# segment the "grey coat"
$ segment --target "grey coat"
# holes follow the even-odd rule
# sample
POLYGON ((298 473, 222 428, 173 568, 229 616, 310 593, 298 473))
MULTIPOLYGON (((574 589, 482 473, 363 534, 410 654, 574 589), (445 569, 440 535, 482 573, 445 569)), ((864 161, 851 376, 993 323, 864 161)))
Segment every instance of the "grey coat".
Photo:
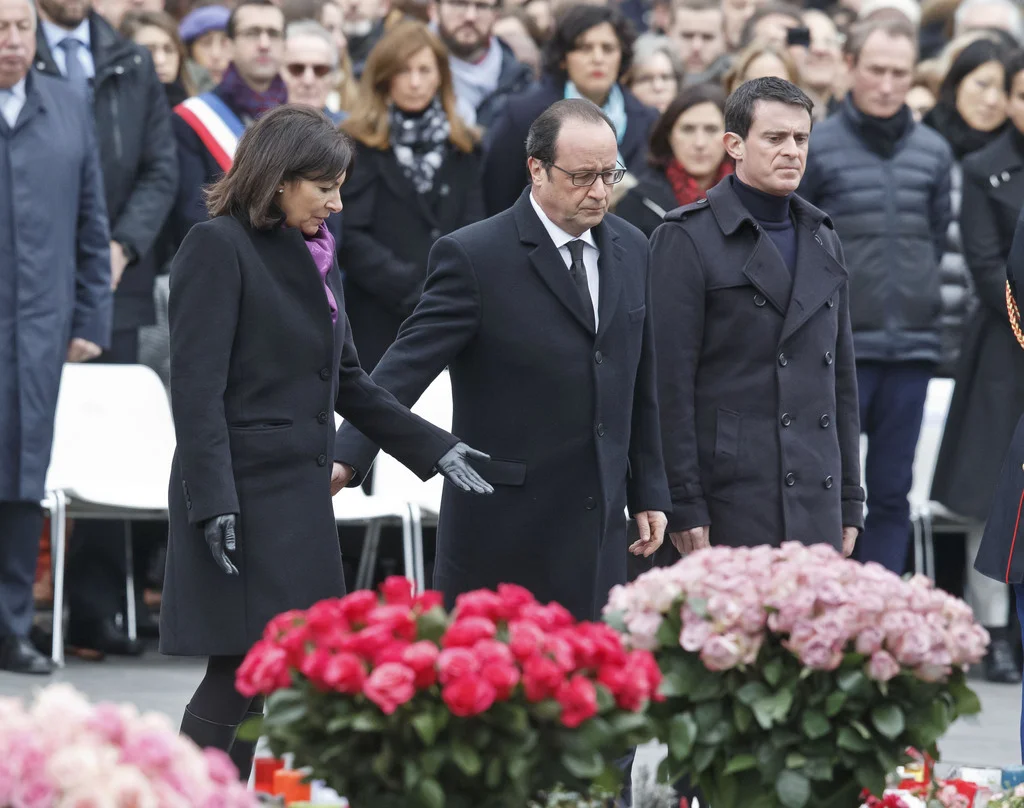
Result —
POLYGON ((91 111, 65 82, 31 71, 27 79, 26 102, 12 131, 0 116, 0 370, 0 501, 38 501, 42 498, 53 434, 53 423, 62 369, 71 337, 79 337, 107 347, 111 324, 109 232, 91 111))
POLYGON ((841 247, 829 217, 795 195, 792 202, 797 234, 797 264, 793 275, 736 194, 728 177, 709 191, 706 199, 670 212, 651 240, 659 398, 665 461, 673 507, 669 528, 674 531, 710 524, 711 543, 738 546, 778 544, 786 540, 841 546, 843 526, 862 527, 864 492, 860 483, 858 394, 848 304, 848 279, 841 247))

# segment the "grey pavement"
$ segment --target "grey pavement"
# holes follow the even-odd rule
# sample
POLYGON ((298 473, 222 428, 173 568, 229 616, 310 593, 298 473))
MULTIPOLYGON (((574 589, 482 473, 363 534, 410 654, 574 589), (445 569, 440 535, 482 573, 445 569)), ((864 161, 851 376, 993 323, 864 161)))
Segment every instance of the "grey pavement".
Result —
MULTIPOLYGON (((129 701, 141 709, 163 712, 177 721, 185 704, 203 675, 204 665, 200 660, 162 657, 152 652, 138 660, 111 660, 95 663, 69 659, 67 667, 47 679, 0 673, 0 695, 30 698, 33 690, 52 681, 68 681, 94 701, 129 701)), ((945 764, 1003 767, 1020 763, 1019 725, 1021 690, 1018 686, 996 685, 974 680, 972 684, 981 699, 984 710, 979 717, 959 720, 939 746, 945 764)), ((650 745, 638 754, 638 765, 655 765, 662 753, 657 745, 650 745)))

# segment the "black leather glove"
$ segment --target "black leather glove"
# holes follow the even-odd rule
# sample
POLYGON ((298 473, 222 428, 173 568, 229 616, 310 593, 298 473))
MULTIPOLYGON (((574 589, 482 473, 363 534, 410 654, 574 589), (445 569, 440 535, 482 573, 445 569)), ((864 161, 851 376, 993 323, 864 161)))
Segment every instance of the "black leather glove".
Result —
POLYGON ((236 528, 237 514, 225 514, 212 517, 203 523, 204 536, 214 560, 218 567, 228 575, 238 575, 239 571, 228 555, 236 551, 237 543, 236 528))
POLYGON ((437 470, 449 481, 464 491, 482 494, 493 494, 493 487, 482 478, 477 471, 469 465, 468 458, 487 461, 491 460, 489 456, 470 447, 464 443, 459 442, 443 455, 436 465, 437 470))

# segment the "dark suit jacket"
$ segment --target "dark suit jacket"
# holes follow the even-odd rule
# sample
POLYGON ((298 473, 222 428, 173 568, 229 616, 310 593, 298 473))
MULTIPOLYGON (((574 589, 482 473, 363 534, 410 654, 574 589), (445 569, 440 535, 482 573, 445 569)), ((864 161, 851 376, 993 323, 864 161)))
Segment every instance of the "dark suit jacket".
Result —
POLYGON ((863 492, 860 475, 858 394, 847 298, 848 282, 839 241, 826 215, 794 195, 798 263, 792 277, 777 249, 743 206, 727 178, 708 191, 707 199, 671 212, 651 241, 658 358, 659 392, 666 466, 673 501, 672 530, 711 524, 711 543, 744 546, 795 541, 841 545, 843 526, 863 527, 863 492))
POLYGON ((354 163, 341 192, 344 203, 343 223, 344 239, 338 249, 339 261, 345 273, 345 290, 355 344, 363 367, 371 371, 394 340, 403 321, 412 313, 423 289, 430 248, 439 237, 483 218, 479 151, 466 153, 450 147, 435 179, 434 190, 429 194, 419 194, 404 173, 391 150, 381 150, 357 144, 354 163))
POLYGON ((360 369, 344 312, 344 294, 336 263, 327 278, 341 313, 333 325, 323 284, 299 231, 287 227, 258 232, 232 217, 222 216, 193 227, 173 261, 170 277, 171 398, 177 439, 169 490, 169 543, 161 623, 162 652, 185 655, 243 654, 258 638, 267 622, 278 613, 344 594, 344 580, 330 490, 336 411, 365 430, 425 480, 456 438, 413 415, 360 369), (227 577, 213 564, 200 525, 212 516, 239 513, 239 577, 227 577))
MULTIPOLYGON (((537 117, 552 104, 564 98, 564 84, 551 77, 546 77, 532 88, 519 95, 509 97, 503 110, 486 132, 483 174, 485 209, 488 215, 494 215, 506 209, 516 202, 529 180, 526 162, 525 142, 530 127, 537 117)), ((644 105, 627 89, 623 88, 628 125, 618 148, 629 170, 639 172, 645 165, 649 135, 658 116, 657 111, 644 105)))
MULTIPOLYGON (((527 587, 542 601, 557 600, 579 617, 595 618, 611 586, 625 580, 626 548, 624 511, 662 510, 668 505, 658 419, 646 238, 634 228, 611 214, 594 230, 600 251, 599 329, 596 336, 587 326, 582 302, 562 259, 532 207, 526 191, 511 210, 440 239, 431 251, 427 281, 420 303, 373 374, 374 381, 392 391, 401 402, 411 405, 446 366, 450 368, 454 399, 454 431, 493 458, 479 468, 496 489, 492 496, 473 498, 446 484, 442 502, 434 583, 451 603, 460 592, 510 581, 527 587)), ((378 449, 346 422, 339 431, 335 457, 365 472, 378 449)))

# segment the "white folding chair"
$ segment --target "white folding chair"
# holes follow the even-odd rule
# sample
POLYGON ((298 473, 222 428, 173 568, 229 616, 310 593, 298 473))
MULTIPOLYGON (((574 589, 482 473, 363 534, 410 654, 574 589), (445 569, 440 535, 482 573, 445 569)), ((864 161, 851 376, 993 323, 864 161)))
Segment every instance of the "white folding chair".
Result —
POLYGON ((404 574, 416 587, 419 592, 423 590, 422 575, 417 579, 414 551, 414 538, 411 512, 409 504, 395 497, 366 495, 361 487, 346 488, 333 498, 335 521, 340 525, 364 525, 366 530, 355 585, 356 589, 371 588, 379 550, 381 528, 387 524, 400 524, 403 532, 404 574))
POLYGON ((63 666, 64 569, 67 519, 123 519, 127 572, 125 581, 128 637, 136 639, 137 630, 131 520, 166 520, 169 471, 175 446, 173 423, 165 388, 156 373, 143 365, 66 364, 63 371, 56 412, 53 448, 46 484, 47 495, 42 504, 51 517, 51 549, 54 571, 53 636, 52 661, 63 666))

